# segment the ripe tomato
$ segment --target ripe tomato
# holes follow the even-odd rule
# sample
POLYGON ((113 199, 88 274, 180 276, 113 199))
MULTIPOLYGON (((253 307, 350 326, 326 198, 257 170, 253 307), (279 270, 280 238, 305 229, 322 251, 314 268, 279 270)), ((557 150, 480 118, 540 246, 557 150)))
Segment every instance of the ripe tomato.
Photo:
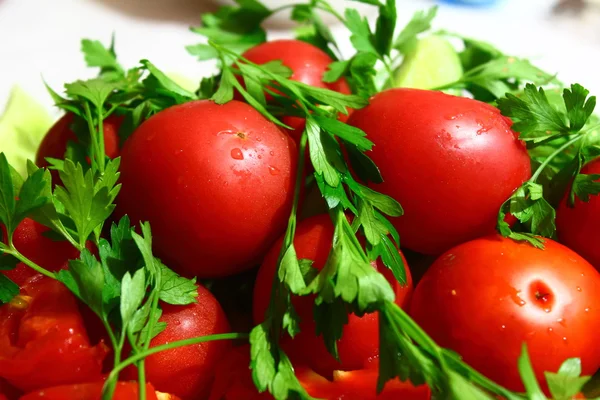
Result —
MULTIPOLYGON (((193 400, 206 398, 210 390, 214 374, 215 367, 219 361, 230 348, 230 341, 212 341, 190 346, 180 347, 155 354, 146 358, 145 365, 147 381, 153 384, 158 390, 176 395, 185 400, 193 400)), ((198 291, 197 303, 185 306, 162 305, 163 313, 160 320, 167 324, 166 329, 151 341, 151 347, 189 338, 230 332, 229 324, 221 307, 215 298, 206 288, 199 286, 198 291)), ((133 380, 137 379, 137 370, 133 368, 126 371, 123 377, 133 380)))
POLYGON ((455 245, 494 232, 499 207, 531 174, 530 161, 525 147, 510 128, 510 121, 492 106, 471 99, 452 96, 439 92, 410 89, 393 89, 376 94, 368 106, 353 113, 347 123, 363 129, 375 145, 369 155, 379 167, 385 182, 373 188, 399 200, 405 211, 404 216, 391 220, 399 231, 404 247, 424 254, 439 254, 455 245))
MULTIPOLYGON (((557 232, 559 240, 585 258, 598 269, 600 269, 600 196, 590 196, 589 202, 585 202, 578 198, 575 201, 574 207, 568 207, 566 197, 560 205, 557 212, 557 232)), ((585 165, 581 172, 584 174, 600 174, 600 157, 585 165)))
MULTIPOLYGON (((51 400, 97 400, 101 398, 102 390, 104 382, 95 382, 93 383, 86 383, 82 384, 58 386, 44 389, 30 393, 20 398, 20 400, 34 400, 38 399, 51 400)), ((134 382, 118 382, 116 386, 112 400, 138 400, 138 384, 134 382)), ((177 400, 176 396, 160 395, 156 392, 151 384, 146 384, 146 400, 177 400)))
MULTIPOLYGON (((52 158, 63 159, 67 148, 67 142, 72 141, 77 142, 78 138, 72 130, 71 125, 74 121, 74 114, 68 113, 59 119, 50 129, 42 141, 36 155, 36 164, 40 167, 46 167, 49 165, 45 158, 52 158)), ((118 130, 124 118, 112 115, 104 120, 103 127, 103 131, 105 150, 106 155, 111 158, 116 158, 119 154, 119 141, 118 130)))
MULTIPOLYGON (((13 243, 19 252, 35 263, 50 271, 56 271, 68 268, 68 260, 79 258, 79 251, 66 241, 55 241, 43 235, 51 230, 29 218, 25 218, 17 227, 13 235, 13 243)), ((0 271, 20 286, 24 284, 27 279, 37 274, 34 270, 22 263, 18 263, 16 268, 11 270, 4 270, 0 271)), ((5 235, 5 227, 2 227, 5 235)))
MULTIPOLYGON (((341 364, 328 353, 321 337, 315 335, 315 325, 313 319, 313 309, 314 297, 294 297, 293 304, 301 319, 301 332, 292 341, 289 337, 284 341, 293 361, 305 364, 324 376, 330 376, 334 370, 353 370, 363 368, 370 358, 376 357, 379 353, 378 330, 378 315, 374 313, 358 317, 353 314, 349 316, 349 323, 344 326, 342 339, 337 343, 341 364)), ((329 216, 325 214, 306 219, 298 224, 294 244, 299 259, 309 259, 314 261, 313 267, 320 269, 324 266, 328 256, 333 238, 334 228, 329 216)), ((254 291, 253 311, 255 323, 262 322, 270 300, 271 287, 276 265, 283 239, 280 239, 272 248, 265 258, 257 276, 254 291)), ((397 303, 402 306, 407 306, 412 292, 412 281, 407 268, 408 285, 402 287, 395 279, 391 271, 378 262, 374 267, 384 274, 395 290, 397 303)))
POLYGON ((91 348, 78 308, 76 299, 62 283, 49 278, 38 276, 31 279, 23 286, 19 295, 9 303, 0 307, 0 376, 14 386, 24 391, 29 391, 57 385, 79 383, 100 379, 103 360, 108 350, 103 342, 91 348))
POLYGON ((221 106, 209 101, 194 101, 167 109, 149 118, 130 137, 123 148, 121 168, 122 189, 117 201, 121 213, 128 213, 133 221, 148 220, 152 225, 156 250, 174 269, 202 277, 218 277, 230 275, 254 266, 286 227, 293 198, 297 154, 295 144, 274 125, 247 104, 235 100, 221 106))
MULTIPOLYGON (((323 76, 328 69, 333 60, 329 55, 314 45, 299 40, 284 39, 266 42, 256 46, 246 51, 243 56, 253 63, 262 64, 272 61, 279 60, 286 66, 291 69, 293 73, 290 79, 304 83, 313 86, 327 89, 346 94, 350 94, 351 92, 346 80, 342 78, 335 82, 331 83, 327 83, 323 81, 323 76)), ((305 123, 303 118, 289 116, 285 116, 281 121, 293 128, 289 133, 297 143, 304 128, 305 123)))
POLYGON ((589 263, 569 249, 551 240, 546 240, 545 250, 497 236, 490 236, 465 243, 448 251, 433 264, 416 288, 411 305, 411 314, 417 323, 441 345, 456 351, 473 367, 505 387, 518 391, 524 389, 518 374, 517 363, 523 341, 527 344, 533 367, 540 382, 545 382, 543 371, 557 371, 564 359, 575 357, 581 357, 583 375, 592 375, 600 366, 600 349, 596 344, 596 333, 600 327, 600 275, 589 263))
MULTIPOLYGON (((429 400, 429 389, 425 386, 414 387, 409 383, 405 383, 395 380, 388 382, 380 395, 376 395, 377 369, 370 369, 348 372, 335 371, 334 380, 330 381, 319 375, 305 366, 295 364, 295 374, 303 387, 312 397, 331 400, 389 400, 395 399, 410 400, 429 400)), ((250 347, 246 345, 232 349, 217 366, 214 383, 208 400, 268 400, 274 398, 268 393, 259 393, 253 383, 249 367, 250 361, 250 347)))

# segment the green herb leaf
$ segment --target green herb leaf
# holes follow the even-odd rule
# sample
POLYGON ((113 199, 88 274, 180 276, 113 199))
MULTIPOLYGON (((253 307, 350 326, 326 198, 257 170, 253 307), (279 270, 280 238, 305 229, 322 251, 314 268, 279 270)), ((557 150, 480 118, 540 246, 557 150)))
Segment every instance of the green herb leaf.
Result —
POLYGON ((113 37, 113 42, 110 48, 105 48, 101 42, 96 40, 84 39, 81 42, 81 51, 83 52, 86 62, 89 67, 100 67, 102 73, 113 71, 124 75, 124 68, 118 63, 114 49, 114 35, 113 37))
POLYGON ((162 278, 161 279, 161 286, 159 294, 159 298, 166 303, 176 305, 185 305, 197 302, 198 293, 197 291, 196 278, 190 279, 185 278, 179 275, 161 263, 158 259, 154 260, 158 264, 162 278))
POLYGON ((69 261, 69 270, 60 270, 56 277, 72 292, 93 310, 99 316, 104 316, 103 297, 104 283, 105 285, 103 270, 98 260, 85 248, 81 253, 80 259, 69 261))
POLYGON ((537 380, 527 351, 527 347, 525 343, 523 343, 522 352, 519 358, 518 365, 519 371, 529 399, 534 400, 547 400, 541 389, 537 380))
POLYGON ((421 33, 428 31, 431 27, 431 23, 437 13, 437 6, 431 8, 426 11, 417 11, 406 26, 402 30, 394 42, 393 47, 401 51, 403 51, 409 46, 416 41, 417 36, 421 33))
POLYGON ((565 361, 561 366, 558 373, 546 372, 544 374, 551 394, 554 400, 569 400, 578 393, 581 392, 585 384, 590 380, 590 376, 581 376, 581 361, 577 358, 572 358, 565 361))
POLYGON ((19 294, 20 290, 19 286, 10 279, 3 274, 0 274, 0 303, 7 303, 11 301, 15 296, 19 294))
POLYGON ((591 115, 592 115, 596 105, 596 97, 591 95, 588 99, 589 91, 580 85, 578 84, 573 84, 570 89, 565 89, 563 93, 564 102, 566 107, 568 118, 570 122, 570 131, 575 132, 581 130, 587 122, 591 115))
POLYGON ((188 91, 180 86, 171 79, 148 60, 141 60, 140 63, 149 71, 151 75, 155 77, 162 86, 166 90, 177 94, 184 97, 191 99, 195 99, 196 97, 194 93, 188 91))
POLYGON ((141 305, 144 299, 146 292, 146 279, 144 269, 138 269, 133 276, 128 272, 126 272, 121 283, 120 310, 121 318, 124 324, 128 323, 133 317, 136 311, 141 305))

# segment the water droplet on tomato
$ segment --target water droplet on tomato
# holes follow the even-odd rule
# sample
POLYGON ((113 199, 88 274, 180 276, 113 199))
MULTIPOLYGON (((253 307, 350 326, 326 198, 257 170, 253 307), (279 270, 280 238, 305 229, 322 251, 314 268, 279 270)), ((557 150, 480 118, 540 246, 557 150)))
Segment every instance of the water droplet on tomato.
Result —
POLYGON ((552 333, 553 332, 553 328, 549 327, 548 330, 549 333, 552 333))
POLYGON ((564 318, 558 318, 557 321, 561 326, 565 327, 566 325, 564 318))
POLYGON ((261 137, 257 137, 256 140, 257 142, 261 142, 262 138, 261 140, 261 137))
POLYGON ((457 291, 453 289, 452 288, 451 293, 454 297, 455 296, 457 295, 457 291))
POLYGON ((584 310, 585 312, 589 312, 590 309, 589 308, 585 308, 584 310))
POLYGON ((505 329, 507 327, 505 325, 501 325, 501 329, 505 329))
POLYGON ((242 151, 238 148, 235 148, 231 150, 231 157, 234 159, 239 160, 243 160, 244 158, 242 151))
POLYGON ((269 154, 272 156, 274 156, 274 151, 270 151, 269 154))
POLYGON ((262 159, 262 155, 258 155, 258 159, 262 159))
POLYGON ((544 312, 549 313, 550 313, 551 310, 549 308, 545 308, 544 311, 544 312))
POLYGON ((564 337, 562 338, 564 343, 567 343, 567 337, 564 337))
POLYGON ((279 169, 273 166, 269 166, 269 173, 272 175, 278 175, 280 173, 279 169))
POLYGON ((576 289, 579 293, 580 292, 582 291, 582 288, 578 286, 576 289))

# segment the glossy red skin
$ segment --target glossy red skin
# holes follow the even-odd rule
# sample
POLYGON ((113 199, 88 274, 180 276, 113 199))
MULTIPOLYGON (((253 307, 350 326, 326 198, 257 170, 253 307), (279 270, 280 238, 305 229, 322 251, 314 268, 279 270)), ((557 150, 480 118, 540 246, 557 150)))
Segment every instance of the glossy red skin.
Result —
MULTIPOLYGON (((246 51, 242 56, 255 64, 263 64, 271 61, 280 60, 286 66, 292 70, 291 80, 298 81, 316 87, 323 88, 350 95, 351 91, 344 77, 333 83, 327 83, 323 81, 323 77, 333 60, 329 55, 314 45, 299 40, 287 39, 282 39, 263 43, 246 51)), ((301 133, 304 129, 305 123, 303 118, 288 116, 282 117, 282 122, 292 127, 288 132, 298 144, 301 133)))
MULTIPOLYGON (((394 380, 387 383, 384 390, 380 395, 376 395, 377 369, 355 371, 335 374, 335 380, 332 382, 319 375, 305 366, 295 365, 295 372, 301 384, 310 395, 316 398, 332 400, 429 400, 431 391, 425 386, 415 387, 410 384, 394 380)), ((250 361, 250 347, 246 345, 234 348, 228 353, 217 367, 214 384, 208 400, 269 400, 274 398, 268 393, 258 393, 253 383, 249 367, 250 361)))
MULTIPOLYGON (((21 397, 20 400, 35 400, 39 399, 50 400, 100 400, 104 382, 95 382, 73 385, 65 385, 48 388, 33 392, 21 397)), ((135 382, 118 382, 112 400, 138 400, 138 384, 135 382)), ((146 384, 146 400, 158 400, 155 390, 151 384, 146 384)))
POLYGON ((0 376, 17 388, 26 392, 51 386, 92 381, 101 379, 101 370, 103 361, 109 349, 102 343, 94 347, 90 346, 89 340, 79 313, 76 299, 63 284, 53 279, 37 276, 28 281, 21 289, 21 294, 9 303, 0 307, 0 376))
MULTIPOLYGON (((283 339, 283 345, 294 362, 305 364, 322 375, 330 377, 334 370, 354 370, 364 368, 371 358, 377 357, 379 353, 378 330, 378 314, 374 313, 359 317, 349 314, 349 323, 344 326, 342 338, 338 343, 338 348, 341 364, 334 359, 328 352, 321 337, 315 335, 315 325, 313 321, 313 297, 293 297, 293 304, 301 319, 301 332, 292 340, 288 338, 283 339)), ((299 259, 309 259, 314 261, 313 267, 320 269, 325 265, 332 243, 334 228, 329 216, 325 214, 308 218, 300 222, 297 227, 294 244, 299 259)), ((282 241, 281 238, 266 256, 258 272, 254 289, 253 312, 255 323, 262 322, 270 300, 271 286, 282 241)), ((391 271, 378 262, 377 269, 386 276, 396 294, 396 302, 403 307, 407 307, 412 293, 412 281, 407 269, 408 281, 406 286, 401 286, 394 278, 391 271)))
POLYGON ((509 389, 520 391, 524 389, 516 368, 523 341, 527 344, 531 360, 539 382, 545 382, 543 371, 556 371, 566 358, 581 357, 583 375, 592 375, 600 366, 600 349, 597 345, 596 333, 600 327, 600 275, 587 261, 559 243, 546 239, 544 251, 530 245, 495 236, 490 236, 468 242, 452 249, 440 257, 426 273, 415 290, 411 305, 411 316, 438 344, 456 351, 474 368, 509 389), (537 292, 548 296, 536 296, 537 292))
POLYGON ((209 101, 195 101, 169 108, 151 117, 139 127, 127 141, 122 151, 121 172, 122 188, 117 201, 120 213, 128 213, 132 221, 150 221, 156 252, 177 271, 204 278, 228 276, 250 268, 258 263, 273 242, 285 229, 292 205, 297 156, 294 142, 249 105, 235 100, 221 106, 209 101))
MULTIPOLYGON (((52 272, 68 268, 68 260, 79 258, 79 251, 67 241, 54 241, 43 234, 51 230, 29 218, 25 218, 17 227, 13 235, 13 243, 18 250, 26 257, 38 265, 52 272)), ((18 263, 16 268, 11 270, 2 270, 1 273, 8 277, 21 287, 29 278, 37 274, 35 271, 23 263, 18 263)), ((6 234, 5 228, 2 227, 4 236, 6 234)))
MULTIPOLYGON (((590 202, 584 202, 576 196, 574 207, 568 207, 566 198, 562 201, 557 211, 557 219, 556 219, 558 239, 564 244, 585 258, 598 269, 600 269, 600 196, 590 196, 590 202)), ((600 158, 597 158, 584 166, 581 173, 586 174, 600 174, 600 158)))
MULTIPOLYGON (((190 400, 203 399, 207 397, 211 387, 214 375, 214 371, 217 364, 229 350, 231 345, 229 341, 212 341, 190 346, 181 347, 161 352, 146 358, 145 364, 147 381, 152 383, 157 390, 178 396, 183 400, 190 400)), ((165 304, 161 305, 163 312, 160 321, 166 322, 167 328, 151 341, 151 347, 189 338, 230 332, 230 327, 225 314, 217 300, 206 288, 199 286, 198 291, 197 303, 186 306, 177 306, 165 304)), ((137 369, 132 369, 123 374, 123 378, 135 380, 137 376, 137 369)))
MULTIPOLYGON (((67 142, 72 141, 77 142, 78 140, 75 134, 71 129, 70 126, 73 121, 73 114, 69 113, 60 118, 50 129, 42 141, 36 155, 36 164, 40 167, 45 167, 49 165, 45 158, 49 157, 52 158, 63 159, 67 148, 67 142)), ((119 140, 118 131, 123 119, 124 118, 112 115, 104 120, 103 129, 105 152, 109 158, 115 158, 119 156, 119 140)))
POLYGON ((405 210, 404 216, 391 219, 400 234, 403 247, 425 254, 439 254, 458 244, 495 232, 499 207, 519 186, 531 176, 530 160, 525 147, 510 128, 511 123, 494 107, 471 99, 452 96, 440 92, 410 89, 392 89, 376 94, 370 101, 370 105, 353 113, 348 120, 349 124, 363 129, 375 145, 372 151, 367 153, 379 167, 385 183, 371 187, 398 200, 405 210))

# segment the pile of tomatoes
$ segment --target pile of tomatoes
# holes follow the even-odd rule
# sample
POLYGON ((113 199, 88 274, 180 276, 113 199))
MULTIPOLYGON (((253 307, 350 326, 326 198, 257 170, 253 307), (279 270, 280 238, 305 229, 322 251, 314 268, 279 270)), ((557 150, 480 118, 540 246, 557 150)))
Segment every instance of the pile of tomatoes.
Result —
MULTIPOLYGON (((499 207, 532 175, 528 151, 499 110, 483 102, 432 91, 408 89, 392 89, 376 94, 365 108, 352 111, 347 124, 363 129, 375 146, 369 154, 380 170, 385 182, 369 186, 400 201, 405 215, 391 219, 407 252, 407 282, 402 286, 382 263, 372 263, 391 283, 398 302, 438 344, 458 352, 469 365, 510 390, 524 390, 516 366, 523 342, 527 343, 534 371, 546 391, 544 371, 557 371, 564 359, 580 357, 583 374, 592 375, 600 366, 600 347, 594 342, 600 324, 600 236, 600 198, 593 196, 588 203, 578 200, 573 208, 563 204, 558 212, 558 242, 547 238, 543 250, 495 234, 499 207)), ((273 278, 292 204, 298 159, 296 146, 304 122, 295 116, 283 118, 295 130, 280 129, 243 101, 233 100, 221 106, 205 99, 171 107, 147 119, 120 147, 117 133, 121 118, 107 118, 103 128, 107 156, 121 156, 121 191, 117 200, 117 216, 128 214, 133 222, 150 221, 156 255, 181 275, 219 281, 242 272, 253 285, 251 314, 227 321, 237 310, 225 311, 211 291, 200 284, 197 303, 186 306, 161 305, 166 329, 151 341, 153 346, 192 337, 226 332, 263 321, 269 303, 273 278)), ((21 263, 14 270, 1 271, 19 285, 22 293, 0 308, 0 399, 99 399, 111 356, 103 325, 61 283, 35 273, 21 263)), ((314 327, 311 296, 292 299, 302 322, 299 336, 282 338, 282 346, 291 359, 301 383, 312 397, 331 399, 429 399, 429 388, 395 380, 387 384, 381 394, 376 394, 379 349, 378 314, 350 315, 338 345, 339 361, 330 355, 314 327)), ((156 353, 145 360, 148 399, 268 399, 271 395, 258 393, 251 379, 249 345, 214 341, 156 353)), ((243 55, 257 64, 279 59, 294 72, 291 79, 349 94, 347 82, 324 83, 322 78, 332 60, 327 54, 306 42, 282 40, 260 44, 243 55)), ((311 215, 299 221, 294 242, 298 258, 312 260, 315 269, 325 266, 335 231, 322 198, 309 186, 300 198, 302 215, 311 215)), ((51 271, 68 268, 67 261, 79 256, 67 242, 55 242, 44 233, 49 229, 28 218, 20 224, 13 239, 20 253, 51 271)), ((67 140, 78 140, 70 129, 71 115, 67 114, 50 129, 38 152, 37 163, 42 167, 46 157, 63 157, 67 140)), ((123 370, 113 399, 137 399, 136 369, 123 370)), ((600 159, 585 166, 584 173, 600 173, 600 159)), ((223 297, 237 297, 236 286, 223 297)))

